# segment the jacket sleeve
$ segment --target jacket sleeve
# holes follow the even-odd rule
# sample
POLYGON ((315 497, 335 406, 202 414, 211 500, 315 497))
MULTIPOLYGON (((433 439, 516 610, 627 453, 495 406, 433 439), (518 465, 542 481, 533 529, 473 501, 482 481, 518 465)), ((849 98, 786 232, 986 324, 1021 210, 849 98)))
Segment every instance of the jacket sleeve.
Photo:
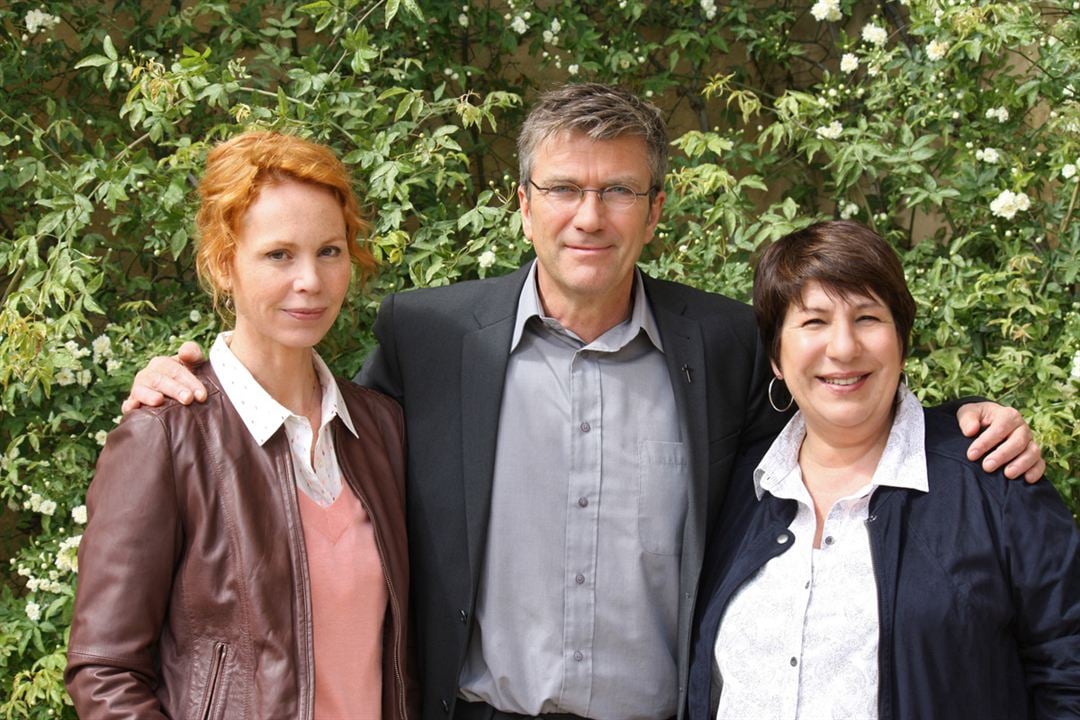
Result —
POLYGON ((353 380, 358 384, 376 390, 390 396, 403 406, 403 395, 394 329, 394 295, 390 295, 382 301, 373 329, 377 344, 373 352, 369 355, 360 371, 353 380))
POLYGON ((80 718, 84 720, 111 718, 165 718, 154 691, 159 683, 156 652, 172 590, 174 572, 182 543, 169 438, 157 415, 142 410, 129 417, 109 435, 87 497, 89 519, 78 552, 78 584, 69 645, 65 682, 80 718))
POLYGON ((1006 482, 1003 524, 1005 537, 1003 549, 1018 611, 1016 631, 1027 684, 1037 718, 1080 717, 1080 534, 1067 507, 1052 485, 1045 479, 1033 485, 1020 482, 1006 482))

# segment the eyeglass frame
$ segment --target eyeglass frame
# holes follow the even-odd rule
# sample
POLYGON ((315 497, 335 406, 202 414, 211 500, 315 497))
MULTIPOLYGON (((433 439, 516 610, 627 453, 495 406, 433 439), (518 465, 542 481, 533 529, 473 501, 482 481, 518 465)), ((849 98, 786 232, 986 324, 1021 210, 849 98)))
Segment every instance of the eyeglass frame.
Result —
POLYGON ((638 198, 647 196, 654 197, 661 189, 656 186, 650 187, 647 191, 641 192, 634 191, 628 184, 617 183, 601 188, 583 188, 573 182, 563 182, 546 187, 538 185, 530 177, 527 182, 547 199, 553 189, 561 185, 576 188, 578 192, 577 204, 583 203, 586 193, 592 192, 597 194, 598 199, 603 207, 618 210, 628 210, 636 204, 638 198), (605 193, 614 188, 627 188, 634 196, 634 201, 624 207, 608 203, 605 199, 605 193))

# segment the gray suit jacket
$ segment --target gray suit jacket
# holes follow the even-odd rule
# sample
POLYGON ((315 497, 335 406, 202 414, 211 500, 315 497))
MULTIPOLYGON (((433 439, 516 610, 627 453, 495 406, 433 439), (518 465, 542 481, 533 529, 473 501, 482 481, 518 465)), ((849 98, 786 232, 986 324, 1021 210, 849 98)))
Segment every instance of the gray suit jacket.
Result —
MULTIPOLYGON (((405 411, 408 453, 407 495, 413 611, 415 620, 423 719, 443 719, 452 714, 467 646, 486 541, 500 407, 518 298, 528 267, 507 276, 391 295, 384 300, 374 327, 379 344, 355 380, 398 399, 405 411)), ((669 374, 691 456, 692 475, 681 562, 679 633, 679 708, 684 708, 690 630, 705 542, 722 499, 737 450, 778 431, 787 418, 770 409, 765 393, 770 371, 749 307, 728 298, 645 277, 645 287, 662 337, 669 374)))

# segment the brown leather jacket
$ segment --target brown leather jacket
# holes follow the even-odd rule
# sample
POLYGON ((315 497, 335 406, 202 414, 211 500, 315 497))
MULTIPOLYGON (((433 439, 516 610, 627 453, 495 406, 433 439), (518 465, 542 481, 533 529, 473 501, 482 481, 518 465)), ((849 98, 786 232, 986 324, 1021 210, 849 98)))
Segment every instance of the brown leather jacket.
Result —
MULTIPOLYGON (((314 678, 310 597, 305 550, 287 438, 282 428, 260 448, 249 434, 207 362, 196 370, 208 390, 207 402, 186 407, 175 403, 133 412, 109 435, 88 494, 89 521, 79 549, 79 583, 69 645, 66 684, 81 718, 306 719, 313 716, 314 678)), ((383 718, 404 719, 413 696, 408 665, 408 569, 404 509, 404 435, 402 413, 392 399, 348 382, 338 382, 360 440, 355 439, 336 418, 333 429, 340 466, 350 488, 358 495, 372 521, 390 598, 383 640, 383 718)))

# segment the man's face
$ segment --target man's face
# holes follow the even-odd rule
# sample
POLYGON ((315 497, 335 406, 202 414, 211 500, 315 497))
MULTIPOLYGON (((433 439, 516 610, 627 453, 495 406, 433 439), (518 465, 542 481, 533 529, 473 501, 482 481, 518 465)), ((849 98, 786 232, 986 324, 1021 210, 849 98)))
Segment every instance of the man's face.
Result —
MULTIPOLYGON (((635 264, 644 246, 652 239, 665 199, 663 191, 652 197, 641 197, 630 207, 621 210, 604 204, 596 193, 586 193, 582 202, 568 206, 561 205, 534 188, 518 187, 524 233, 534 247, 538 260, 538 282, 545 310, 555 318, 592 306, 612 307, 619 302, 629 304, 635 264)), ((548 187, 569 183, 585 189, 599 189, 617 185, 627 186, 637 192, 646 192, 651 184, 645 141, 638 136, 624 136, 610 140, 593 140, 582 134, 566 132, 547 138, 537 149, 532 170, 532 180, 537 186, 548 187)))

